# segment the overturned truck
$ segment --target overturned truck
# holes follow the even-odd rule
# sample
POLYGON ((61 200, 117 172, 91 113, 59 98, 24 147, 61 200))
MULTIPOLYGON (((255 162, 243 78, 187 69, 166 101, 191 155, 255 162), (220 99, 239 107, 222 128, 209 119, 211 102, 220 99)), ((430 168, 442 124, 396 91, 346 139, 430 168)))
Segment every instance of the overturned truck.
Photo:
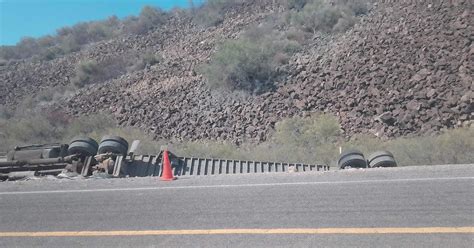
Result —
MULTIPOLYGON (((160 176, 162 171, 162 151, 158 154, 148 155, 135 154, 140 142, 136 139, 130 146, 126 139, 116 136, 104 136, 99 143, 88 137, 76 137, 68 144, 45 144, 22 146, 18 146, 0 157, 0 181, 21 179, 27 177, 52 175, 53 176, 69 175, 87 177, 98 175, 110 177, 133 177, 160 176)), ((255 161, 210 158, 180 157, 172 153, 169 153, 173 174, 177 176, 196 176, 226 174, 236 174, 297 171, 324 171, 329 170, 329 166, 325 165, 255 161)))

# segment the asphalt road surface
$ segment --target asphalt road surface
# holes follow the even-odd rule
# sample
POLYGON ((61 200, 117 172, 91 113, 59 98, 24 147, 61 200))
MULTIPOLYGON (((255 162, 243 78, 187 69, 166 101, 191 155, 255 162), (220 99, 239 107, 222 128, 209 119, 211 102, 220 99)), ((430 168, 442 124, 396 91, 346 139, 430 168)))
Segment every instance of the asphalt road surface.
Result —
POLYGON ((0 247, 272 247, 474 247, 474 165, 445 165, 396 168, 336 171, 330 172, 285 173, 190 177, 182 177, 172 182, 163 182, 155 178, 53 180, 47 179, 0 183, 0 247))

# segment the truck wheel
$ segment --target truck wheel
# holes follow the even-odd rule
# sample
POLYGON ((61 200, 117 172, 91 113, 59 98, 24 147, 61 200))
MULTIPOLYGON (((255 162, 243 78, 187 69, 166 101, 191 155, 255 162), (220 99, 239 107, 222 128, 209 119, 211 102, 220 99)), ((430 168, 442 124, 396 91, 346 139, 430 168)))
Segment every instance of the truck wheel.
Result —
POLYGON ((341 169, 345 169, 346 167, 357 168, 366 168, 368 167, 366 159, 364 157, 363 153, 357 150, 351 150, 353 149, 343 152, 340 156, 338 162, 338 164, 341 169))
POLYGON ((124 139, 120 137, 116 136, 104 136, 101 141, 99 146, 98 151, 99 154, 108 153, 115 153, 119 154, 126 155, 128 150, 128 142, 124 139))
POLYGON ((369 166, 373 168, 376 167, 395 167, 398 165, 397 164, 392 153, 388 151, 377 151, 368 156, 368 160, 369 166))
POLYGON ((88 137, 81 137, 79 136, 72 139, 68 148, 68 154, 70 155, 74 154, 78 154, 86 156, 93 156, 97 154, 98 146, 97 142, 95 140, 88 137))

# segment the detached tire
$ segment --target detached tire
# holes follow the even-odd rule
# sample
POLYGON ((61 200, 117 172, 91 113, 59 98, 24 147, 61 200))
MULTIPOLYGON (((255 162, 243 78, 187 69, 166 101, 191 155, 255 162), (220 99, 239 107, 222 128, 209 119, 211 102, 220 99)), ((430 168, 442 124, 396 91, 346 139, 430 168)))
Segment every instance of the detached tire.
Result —
POLYGON ((376 151, 369 156, 367 160, 368 160, 369 166, 373 168, 378 167, 397 167, 397 164, 392 153, 388 151, 376 151))
POLYGON ((88 137, 83 137, 79 136, 72 139, 68 148, 68 154, 70 155, 74 154, 78 154, 86 156, 93 156, 97 154, 98 149, 98 145, 96 141, 95 140, 88 137))
POLYGON ((363 153, 357 150, 351 150, 353 149, 343 152, 340 156, 338 162, 340 169, 345 169, 346 167, 357 168, 368 168, 367 161, 364 157, 363 153))
POLYGON ((128 150, 128 142, 124 139, 122 137, 116 136, 104 136, 101 141, 99 146, 98 151, 99 154, 108 153, 114 153, 119 154, 126 155, 128 150))

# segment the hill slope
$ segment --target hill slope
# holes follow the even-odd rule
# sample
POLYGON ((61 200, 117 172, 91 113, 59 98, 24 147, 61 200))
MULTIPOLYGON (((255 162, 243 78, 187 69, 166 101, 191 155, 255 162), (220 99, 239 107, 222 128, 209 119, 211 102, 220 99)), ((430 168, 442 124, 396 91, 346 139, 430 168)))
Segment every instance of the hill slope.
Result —
POLYGON ((223 23, 211 28, 201 28, 187 15, 173 14, 164 25, 144 35, 123 37, 93 44, 79 52, 50 61, 36 62, 29 60, 0 67, 0 83, 5 90, 0 92, 0 105, 16 106, 25 96, 39 94, 43 89, 68 85, 75 76, 76 63, 85 59, 94 59, 100 63, 135 55, 143 50, 161 54, 160 63, 132 72, 123 72, 120 76, 85 88, 57 106, 73 116, 101 112, 109 113, 123 126, 133 126, 153 134, 155 138, 185 140, 207 139, 228 140, 238 144, 245 140, 264 141, 269 135, 277 122, 283 118, 309 115, 314 112, 326 112, 338 116, 345 134, 349 136, 358 133, 371 133, 380 137, 392 137, 427 134, 448 128, 470 125, 473 117, 473 88, 474 48, 472 42, 474 36, 473 5, 470 1, 454 1, 438 4, 418 3, 378 2, 368 16, 364 16, 356 26, 346 33, 325 38, 315 37, 314 41, 303 46, 302 50, 291 58, 289 64, 279 68, 288 75, 275 90, 264 94, 236 96, 209 89, 198 68, 209 61, 222 39, 234 39, 247 29, 281 12, 283 6, 271 0, 259 1, 245 1, 226 12, 223 23))

